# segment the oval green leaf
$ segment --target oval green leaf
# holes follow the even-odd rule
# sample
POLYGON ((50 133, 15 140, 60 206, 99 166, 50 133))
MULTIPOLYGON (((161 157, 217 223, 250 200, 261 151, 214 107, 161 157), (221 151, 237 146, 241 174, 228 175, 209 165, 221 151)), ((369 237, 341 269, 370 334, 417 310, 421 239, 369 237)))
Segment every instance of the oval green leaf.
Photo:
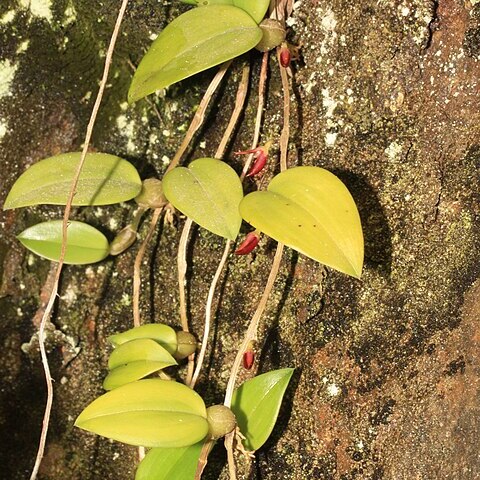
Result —
POLYGON ((129 364, 120 366, 114 369, 108 374, 103 383, 103 388, 106 390, 112 390, 128 383, 139 380, 151 374, 169 366, 174 365, 170 362, 149 361, 142 360, 129 363, 129 364))
POLYGON ((241 182, 235 171, 227 164, 219 160, 211 158, 203 158, 193 161, 188 168, 178 167, 166 174, 163 181, 164 194, 173 206, 204 228, 220 236, 233 240, 237 237, 242 220, 238 208, 239 204, 243 197, 243 191, 241 182))
POLYGON ((233 0, 199 0, 194 3, 199 7, 202 7, 212 5, 234 5, 234 4, 233 0))
POLYGON ((143 338, 149 338, 157 342, 167 350, 172 355, 176 353, 177 349, 177 335, 174 329, 167 325, 163 324, 145 324, 114 335, 110 336, 108 340, 112 345, 116 347, 132 340, 143 338))
POLYGON ((172 381, 157 379, 144 379, 121 386, 99 397, 86 407, 77 419, 75 425, 80 428, 130 445, 150 447, 181 447, 195 444, 204 438, 208 432, 208 427, 205 404, 200 396, 185 385, 172 381))
MULTIPOLYGON (((66 253, 64 263, 69 264, 86 264, 95 263, 102 260, 109 255, 109 246, 108 241, 102 233, 93 227, 82 222, 74 221, 70 221, 68 225, 67 242, 66 253)), ((17 236, 18 240, 29 250, 44 258, 55 261, 59 260, 62 242, 62 223, 61 219, 37 224, 25 230, 17 236)))
POLYGON ((246 437, 244 444, 247 449, 251 451, 258 450, 266 441, 270 435, 276 422, 284 394, 294 370, 295 369, 287 368, 269 372, 255 377, 242 384, 234 393, 231 408, 235 415, 242 434, 246 437))
POLYGON ((270 4, 270 0, 233 0, 234 6, 240 8, 248 13, 255 21, 258 24, 263 20, 270 4))
POLYGON ((136 101, 158 90, 240 55, 253 48, 260 40, 262 36, 262 31, 251 17, 244 10, 228 5, 213 5, 190 10, 181 15, 171 22, 160 34, 141 61, 133 77, 128 96, 130 102, 136 101))
POLYGON ((254 192, 246 196, 240 204, 240 212, 244 220, 274 239, 326 265, 356 278, 360 278, 363 264, 364 244, 360 218, 354 200, 345 185, 335 175, 319 167, 302 166, 290 169, 277 175, 270 183, 266 192, 254 192))
MULTIPOLYGON (((113 155, 101 153, 88 153, 79 180, 76 194, 73 200, 73 206, 107 205, 129 200, 135 197, 141 191, 141 180, 135 167, 127 161, 113 155)), ((69 196, 73 179, 81 156, 81 152, 74 152, 59 155, 42 160, 29 167, 15 182, 8 195, 4 205, 4 210, 21 207, 44 204, 66 205, 69 196)))
POLYGON ((108 363, 108 368, 112 370, 128 363, 145 360, 143 361, 163 362, 172 365, 176 365, 177 363, 170 353, 163 347, 152 339, 142 338, 127 342, 115 348, 115 349, 110 356, 108 363))
POLYGON ((135 480, 194 480, 196 470, 203 444, 203 441, 190 446, 179 448, 155 448, 150 450, 140 464, 136 473, 135 480))

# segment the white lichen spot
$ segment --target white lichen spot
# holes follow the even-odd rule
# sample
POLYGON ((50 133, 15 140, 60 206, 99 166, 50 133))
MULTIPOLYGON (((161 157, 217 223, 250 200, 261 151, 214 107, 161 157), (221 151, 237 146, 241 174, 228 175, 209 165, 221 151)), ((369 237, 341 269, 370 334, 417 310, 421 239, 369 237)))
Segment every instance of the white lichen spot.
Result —
POLYGON ((329 396, 335 397, 339 395, 341 391, 339 387, 334 383, 332 383, 327 386, 327 392, 329 396))
POLYGON ((123 293, 122 296, 121 301, 120 303, 125 306, 127 307, 131 305, 131 298, 129 294, 125 293, 123 293))
POLYGON ((113 457, 112 457, 114 461, 118 459, 119 457, 120 459, 120 454, 117 452, 116 451, 113 455, 113 457))
POLYGON ((120 104, 120 108, 122 111, 126 111, 129 107, 128 101, 127 103, 126 101, 120 104))
POLYGON ((337 139, 338 133, 336 132, 328 132, 325 136, 325 142, 327 146, 331 147, 335 145, 337 139))
POLYGON ((118 222, 115 218, 111 217, 108 222, 109 229, 113 230, 111 231, 116 231, 118 228, 118 222))
POLYGON ((163 136, 168 137, 172 134, 171 133, 168 129, 164 129, 162 132, 163 136))
POLYGON ((295 17, 291 16, 286 21, 287 26, 290 27, 294 27, 297 23, 297 19, 295 17))
POLYGON ((92 95, 92 92, 91 91, 87 91, 85 95, 82 97, 81 102, 88 102, 90 99, 92 95))
POLYGON ((70 3, 64 12, 63 25, 67 26, 75 22, 77 18, 77 12, 74 7, 72 3, 70 3))
POLYGON ((11 89, 11 85, 14 79, 15 74, 18 67, 18 65, 10 62, 11 61, 7 59, 0 62, 0 99, 4 97, 12 95, 11 89))
POLYGON ((136 151, 136 147, 134 141, 133 142, 134 136, 134 130, 135 124, 134 120, 128 120, 127 115, 119 115, 116 120, 117 126, 123 136, 127 138, 127 143, 126 147, 128 153, 133 153, 136 151))
POLYGON ((385 152, 387 156, 390 160, 395 160, 399 155, 402 151, 402 145, 398 143, 394 140, 385 150, 385 152))
POLYGON ((77 298, 77 294, 74 287, 72 285, 68 286, 64 294, 60 297, 66 304, 69 307, 73 305, 77 298))
POLYGON ((205 142, 204 140, 200 142, 199 146, 201 149, 205 149, 206 147, 206 140, 205 142))
POLYGON ((33 254, 29 254, 28 258, 27 259, 27 265, 31 267, 32 266, 36 263, 36 258, 33 254))
POLYGON ((170 162, 170 158, 168 156, 164 155, 161 160, 164 165, 168 165, 170 162))
POLYGON ((17 316, 21 317, 22 315, 23 317, 23 312, 21 308, 19 306, 16 310, 17 316))
POLYGON ((322 93, 323 99, 322 103, 324 108, 326 108, 326 111, 325 116, 328 118, 332 117, 338 102, 331 96, 328 89, 322 89, 322 93))
POLYGON ((322 19, 321 24, 324 30, 327 31, 332 32, 335 30, 337 23, 334 13, 331 9, 328 9, 326 13, 324 15, 322 19))
POLYGON ((405 6, 401 8, 401 13, 403 17, 407 17, 410 13, 410 9, 407 7, 405 6))
POLYGON ((1 119, 0 120, 0 141, 4 138, 8 131, 8 128, 6 123, 1 119))
POLYGON ((24 8, 30 9, 31 14, 39 18, 43 18, 49 22, 52 20, 53 16, 51 8, 52 8, 52 0, 20 0, 20 5, 24 8))
POLYGON ((29 46, 30 41, 28 39, 22 42, 21 42, 17 48, 16 53, 19 54, 26 52, 29 46))
POLYGON ((16 13, 14 9, 7 11, 0 19, 0 24, 4 24, 5 25, 12 22, 14 20, 16 13))
POLYGON ((315 72, 313 72, 310 76, 307 82, 304 87, 305 92, 309 95, 312 91, 313 87, 317 85, 317 83, 315 79, 315 72))
POLYGON ((60 383, 62 385, 66 385, 64 384, 68 383, 68 378, 64 376, 62 378, 61 376, 60 383))
POLYGON ((151 33, 149 36, 149 38, 151 41, 155 41, 157 39, 158 35, 157 33, 151 33))

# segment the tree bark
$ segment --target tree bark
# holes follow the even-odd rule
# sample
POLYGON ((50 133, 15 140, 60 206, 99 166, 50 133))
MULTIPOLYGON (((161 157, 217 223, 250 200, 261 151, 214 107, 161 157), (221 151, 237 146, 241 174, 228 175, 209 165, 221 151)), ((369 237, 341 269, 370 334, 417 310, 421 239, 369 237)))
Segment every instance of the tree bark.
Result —
MULTIPOLYGON (((257 454, 251 479, 476 479, 480 470, 480 360, 479 204, 480 124, 480 3, 476 0, 364 0, 306 0, 297 4, 291 21, 291 41, 301 45, 301 59, 294 64, 292 136, 288 164, 318 165, 334 172, 347 184, 358 205, 364 230, 366 262, 361 282, 330 270, 288 249, 263 324, 264 348, 259 356, 259 372, 282 367, 297 367, 272 438, 257 454)), ((0 6, 0 159, 2 167, 1 199, 19 175, 32 163, 57 153, 80 150, 119 2, 83 0, 6 0, 0 6)), ((55 384, 54 412, 40 479, 133 479, 136 450, 74 429, 74 418, 101 391, 109 351, 106 336, 132 326, 132 271, 138 244, 120 257, 87 267, 65 267, 58 304, 49 330, 48 345, 55 384)), ((0 213, 3 230, 0 246, 2 281, 0 304, 3 373, 0 383, 0 461, 5 479, 27 479, 35 457, 43 413, 45 390, 36 334, 50 264, 24 251, 14 236, 33 223, 61 216, 61 207, 43 206, 0 213)), ((111 80, 95 131, 92 149, 129 158, 145 176, 162 176, 213 73, 205 72, 131 107, 125 101, 132 70, 153 37, 185 7, 147 0, 130 4, 114 59, 111 80)), ((255 256, 232 258, 222 285, 212 348, 199 388, 207 403, 221 402, 233 357, 265 282, 273 258, 274 242, 264 238, 255 256)), ((154 239, 143 273, 142 320, 179 324, 175 261, 181 218, 175 226, 163 225, 154 239)), ((200 335, 208 287, 224 247, 220 238, 197 229, 190 247, 189 306, 194 332, 200 335)), ((236 62, 189 157, 212 156, 232 109, 242 63, 248 56, 236 62)), ((112 237, 126 222, 134 206, 75 209, 76 218, 89 221, 112 237)), ((281 125, 281 84, 276 61, 272 57, 263 138, 278 141, 281 125)), ((245 150, 251 140, 260 58, 255 54, 248 108, 231 150, 245 150)), ((227 478, 220 448, 207 468, 206 479, 227 478)), ((263 189, 278 167, 273 161, 259 183, 263 189)))

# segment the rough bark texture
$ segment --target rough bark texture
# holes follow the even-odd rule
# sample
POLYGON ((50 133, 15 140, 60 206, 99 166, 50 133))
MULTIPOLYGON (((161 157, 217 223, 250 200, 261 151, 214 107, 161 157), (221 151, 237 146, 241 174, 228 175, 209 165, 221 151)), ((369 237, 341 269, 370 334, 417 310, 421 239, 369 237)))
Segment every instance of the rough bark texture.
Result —
MULTIPOLYGON (((479 319, 480 311, 479 253, 480 5, 477 0, 365 0, 306 0, 296 5, 292 24, 292 40, 302 45, 302 60, 295 65, 290 164, 322 165, 338 174, 350 188, 361 213, 366 243, 366 264, 361 282, 332 271, 290 251, 286 254, 264 323, 265 347, 260 356, 259 370, 290 366, 297 369, 272 438, 259 453, 250 479, 477 479, 480 471, 479 319)), ((0 7, 0 156, 2 167, 1 199, 25 167, 47 156, 80 148, 119 2, 84 0, 2 0, 0 7)), ((133 259, 138 245, 122 256, 90 267, 67 267, 63 275, 60 298, 48 339, 56 397, 41 479, 132 479, 134 474, 135 450, 73 429, 73 418, 100 392, 108 355, 106 335, 131 326, 131 287, 133 259)), ((50 265, 21 249, 14 235, 39 220, 61 216, 60 208, 41 207, 1 213, 3 232, 0 247, 3 280, 0 301, 2 360, 0 423, 2 479, 27 479, 34 460, 43 411, 45 391, 36 338, 37 313, 50 265)), ((124 102, 131 72, 129 61, 137 63, 152 34, 158 31, 184 7, 146 0, 131 2, 116 53, 112 78, 95 132, 93 148, 129 158, 145 175, 161 174, 181 140, 185 128, 212 74, 208 72, 130 107, 124 102)), ((221 401, 235 350, 269 272, 274 244, 264 239, 256 255, 232 260, 223 284, 214 337, 215 353, 199 387, 209 403, 221 401)), ((175 265, 178 230, 167 225, 161 228, 149 253, 143 276, 142 309, 145 321, 178 322, 175 265)), ((220 239, 197 229, 190 252, 190 311, 199 333, 207 289, 223 248, 220 239)), ((232 108, 239 71, 235 66, 195 149, 194 155, 212 154, 232 108)), ((125 222, 133 207, 129 205, 75 211, 112 236, 125 222)), ((277 139, 281 126, 281 95, 276 62, 272 60, 264 137, 277 139)), ((254 55, 253 83, 247 111, 234 148, 250 145, 259 61, 254 55)), ((220 448, 206 478, 226 478, 220 448)))

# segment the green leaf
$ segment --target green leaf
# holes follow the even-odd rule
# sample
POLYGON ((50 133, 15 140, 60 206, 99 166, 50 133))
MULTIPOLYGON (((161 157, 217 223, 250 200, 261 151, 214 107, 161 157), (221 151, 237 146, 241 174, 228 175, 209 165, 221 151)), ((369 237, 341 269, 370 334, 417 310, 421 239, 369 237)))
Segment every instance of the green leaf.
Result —
POLYGON ((245 11, 254 19, 257 24, 261 22, 264 18, 270 4, 270 0, 233 0, 233 5, 245 11))
POLYGON ((219 160, 211 158, 203 158, 193 161, 188 168, 178 167, 166 174, 163 181, 164 194, 172 205, 204 228, 220 236, 233 240, 237 237, 241 223, 241 219, 238 209, 239 204, 243 197, 242 184, 236 172, 227 164, 219 160))
POLYGON ((233 7, 234 3, 233 0, 199 0, 193 3, 199 7, 202 7, 212 5, 232 5, 233 7))
POLYGON ((246 196, 240 204, 240 212, 244 220, 274 239, 328 266, 357 278, 361 276, 364 250, 363 235, 359 216, 354 200, 345 186, 335 175, 319 167, 302 166, 290 169, 277 175, 270 183, 266 192, 255 192, 246 196))
POLYGON ((124 385, 105 394, 95 400, 85 408, 75 422, 76 427, 131 445, 150 447, 181 447, 195 444, 207 436, 208 428, 205 404, 200 396, 190 388, 182 384, 172 381, 157 379, 144 379, 124 385))
POLYGON ((136 101, 158 90, 240 55, 253 48, 260 40, 262 36, 262 31, 251 17, 244 10, 228 5, 213 5, 190 10, 181 15, 171 22, 160 34, 141 61, 136 71, 131 84, 128 96, 130 102, 136 101))
POLYGON ((139 380, 151 374, 169 366, 174 365, 170 362, 165 362, 141 360, 139 361, 134 361, 125 365, 120 366, 114 369, 108 374, 103 383, 103 388, 106 390, 112 390, 128 383, 139 380))
POLYGON ((190 446, 179 448, 155 448, 150 450, 140 464, 136 473, 135 480, 194 480, 196 470, 203 444, 203 441, 190 446))
POLYGON ((183 2, 200 7, 215 5, 231 5, 240 8, 249 14, 255 21, 258 25, 263 20, 268 9, 270 0, 182 0, 183 2))
POLYGON ((145 324, 114 335, 110 336, 108 340, 112 345, 116 347, 132 340, 143 338, 149 338, 156 341, 166 349, 172 355, 176 353, 177 349, 177 335, 174 329, 167 325, 163 324, 145 324))
POLYGON ((163 362, 170 365, 174 365, 178 364, 166 349, 152 339, 142 338, 127 342, 115 348, 115 349, 110 356, 108 364, 108 368, 112 370, 120 366, 133 362, 144 360, 159 362, 163 362))
POLYGON ((235 415, 242 434, 246 437, 244 444, 247 449, 253 451, 258 450, 266 441, 270 435, 275 425, 284 394, 294 370, 295 369, 287 368, 269 372, 255 377, 245 382, 234 393, 231 408, 235 415))
MULTIPOLYGON (((141 191, 141 180, 135 167, 127 161, 112 155, 101 153, 88 153, 79 180, 77 191, 73 201, 73 206, 101 205, 112 204, 132 199, 141 191)), ((8 195, 4 205, 3 210, 41 204, 47 204, 66 205, 74 176, 81 156, 81 152, 73 152, 59 155, 42 160, 29 167, 15 182, 8 195)))
MULTIPOLYGON (((90 225, 76 221, 69 221, 67 235, 67 245, 65 259, 65 264, 88 264, 97 262, 103 260, 109 254, 109 245, 105 236, 99 231, 90 225)), ((58 261, 61 253, 62 237, 62 226, 63 222, 59 220, 45 222, 29 227, 17 236, 18 239, 26 248, 40 256, 54 261, 58 261)))

